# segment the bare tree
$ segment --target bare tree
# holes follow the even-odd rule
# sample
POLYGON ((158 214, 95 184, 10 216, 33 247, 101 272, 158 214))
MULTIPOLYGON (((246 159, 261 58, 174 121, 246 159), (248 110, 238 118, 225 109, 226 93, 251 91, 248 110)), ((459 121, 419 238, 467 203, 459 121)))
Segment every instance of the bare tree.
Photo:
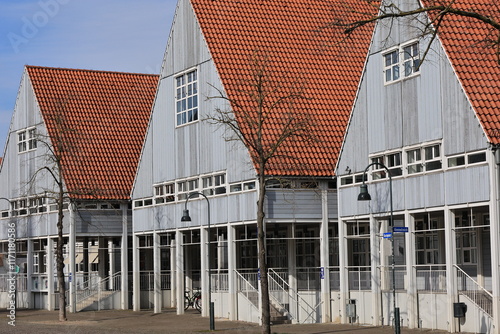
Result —
POLYGON ((71 122, 68 118, 67 111, 67 105, 74 97, 70 95, 65 99, 54 102, 55 110, 50 112, 44 113, 44 120, 47 127, 48 135, 37 134, 36 139, 37 143, 45 147, 47 151, 44 157, 46 160, 43 166, 37 169, 30 179, 28 187, 36 187, 36 181, 47 176, 53 180, 54 184, 54 188, 50 189, 45 189, 44 193, 47 198, 57 205, 57 234, 56 257, 56 272, 59 290, 59 321, 67 321, 66 308, 67 303, 66 296, 66 290, 64 272, 64 239, 63 234, 64 208, 69 203, 71 204, 76 198, 83 196, 87 198, 92 198, 100 192, 98 190, 73 185, 69 191, 64 179, 64 171, 65 161, 71 156, 75 159, 78 155, 79 141, 83 140, 71 126, 71 122))
MULTIPOLYGON (((364 0, 365 6, 363 12, 347 4, 343 4, 349 11, 358 13, 358 20, 350 21, 344 17, 336 19, 331 25, 343 27, 346 35, 349 35, 360 28, 379 21, 390 22, 395 19, 406 18, 416 23, 412 25, 419 28, 422 36, 426 35, 431 36, 431 41, 435 39, 439 34, 442 28, 450 25, 457 24, 456 19, 467 20, 471 20, 484 25, 486 34, 483 35, 481 40, 475 40, 475 44, 494 51, 498 63, 500 64, 500 3, 495 0, 480 1, 480 5, 475 1, 445 0, 437 0, 415 1, 415 6, 408 8, 400 8, 396 3, 397 1, 386 0, 380 1, 364 0), (423 16, 420 14, 429 14, 423 16)), ((429 50, 429 47, 423 54, 422 60, 424 60, 429 50)), ((468 23, 462 22, 462 26, 468 23)))
POLYGON ((273 73, 269 58, 257 51, 251 56, 247 79, 239 83, 237 88, 227 94, 219 90, 217 96, 209 98, 217 98, 226 100, 230 105, 230 111, 218 108, 207 119, 210 123, 221 125, 231 130, 225 140, 236 140, 244 144, 250 154, 257 174, 258 184, 257 216, 258 244, 258 256, 261 288, 262 294, 262 333, 270 333, 271 329, 270 316, 270 304, 268 284, 264 220, 265 216, 264 207, 266 195, 266 181, 272 177, 270 170, 274 164, 280 165, 280 159, 286 159, 291 162, 296 158, 287 154, 287 148, 298 142, 315 141, 312 129, 314 125, 308 114, 297 108, 297 102, 306 98, 303 93, 304 85, 297 81, 273 73))

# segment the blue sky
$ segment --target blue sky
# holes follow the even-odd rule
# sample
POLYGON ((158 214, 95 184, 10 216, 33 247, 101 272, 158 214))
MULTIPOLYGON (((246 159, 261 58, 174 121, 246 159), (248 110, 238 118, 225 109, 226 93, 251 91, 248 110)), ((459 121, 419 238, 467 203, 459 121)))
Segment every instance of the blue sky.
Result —
POLYGON ((145 73, 159 73, 162 59, 176 6, 177 0, 0 0, 0 156, 2 155, 10 124, 24 65, 29 65, 145 73))

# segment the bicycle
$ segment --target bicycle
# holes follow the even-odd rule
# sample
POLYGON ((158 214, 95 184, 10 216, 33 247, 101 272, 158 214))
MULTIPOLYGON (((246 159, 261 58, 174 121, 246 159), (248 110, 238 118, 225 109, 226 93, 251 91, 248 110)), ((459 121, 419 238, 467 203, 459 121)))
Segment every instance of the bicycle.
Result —
POLYGON ((190 306, 198 310, 201 314, 201 293, 199 289, 198 289, 191 294, 190 291, 186 290, 185 293, 185 302, 184 306, 186 311, 190 306))

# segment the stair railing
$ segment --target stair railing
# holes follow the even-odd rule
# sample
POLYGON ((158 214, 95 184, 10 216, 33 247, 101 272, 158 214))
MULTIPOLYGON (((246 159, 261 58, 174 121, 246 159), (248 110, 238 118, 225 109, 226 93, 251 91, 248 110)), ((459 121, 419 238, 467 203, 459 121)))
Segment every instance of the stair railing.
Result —
POLYGON ((492 302, 493 300, 493 295, 470 276, 458 266, 454 265, 457 270, 457 288, 459 293, 467 297, 475 304, 487 314, 492 318, 493 310, 492 302))
POLYGON ((292 318, 299 322, 299 310, 302 309, 308 316, 301 322, 304 323, 310 318, 311 318, 321 303, 320 303, 314 307, 312 306, 296 291, 276 272, 270 267, 268 274, 269 282, 269 286, 270 296, 272 300, 278 304, 281 308, 286 310, 292 318), (290 305, 291 304, 286 302, 288 298, 292 299, 296 304, 298 308, 296 312, 292 312, 291 308, 285 306, 286 304, 290 305))

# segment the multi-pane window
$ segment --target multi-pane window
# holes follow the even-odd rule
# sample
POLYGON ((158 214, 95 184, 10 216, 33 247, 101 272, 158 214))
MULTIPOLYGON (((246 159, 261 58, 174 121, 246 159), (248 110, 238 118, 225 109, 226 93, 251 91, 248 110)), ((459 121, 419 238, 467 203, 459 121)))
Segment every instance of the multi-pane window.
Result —
POLYGON ((389 83, 397 81, 403 78, 409 77, 419 72, 420 63, 419 46, 418 42, 405 45, 397 49, 384 54, 383 53, 384 63, 385 82, 389 83))
POLYGON ((438 264, 442 263, 440 256, 440 245, 442 245, 442 235, 444 226, 442 221, 437 219, 431 219, 426 218, 424 219, 415 221, 416 254, 416 260, 418 265, 431 264, 438 264))
POLYGON ((389 170, 390 170, 391 176, 398 176, 402 175, 402 165, 401 152, 397 152, 395 153, 387 154, 386 159, 387 160, 386 164, 389 170))
POLYGON ((36 136, 36 128, 31 128, 29 129, 17 132, 17 138, 18 152, 20 153, 25 152, 36 149, 37 145, 36 136))
POLYGON ((408 174, 419 173, 423 171, 423 168, 421 156, 421 150, 419 147, 418 149, 414 149, 406 151, 407 155, 407 166, 408 174))
MULTIPOLYGON (((382 156, 374 157, 371 159, 373 163, 378 163, 373 166, 372 178, 375 180, 385 178, 387 173, 386 169, 378 164, 382 164, 387 167, 387 168, 393 177, 402 175, 402 165, 401 152, 392 153, 382 156)), ((363 180, 361 175, 360 182, 363 180)))
POLYGON ((403 47, 403 58, 404 76, 407 77, 419 71, 420 62, 419 53, 419 44, 414 42, 413 44, 403 47))
POLYGON ((214 175, 202 177, 203 194, 207 195, 222 194, 226 193, 226 191, 225 174, 217 174, 219 175, 214 175))
POLYGON ((430 171, 438 169, 441 169, 442 165, 440 154, 440 147, 438 144, 436 145, 429 146, 424 148, 425 158, 425 167, 426 171, 430 171))
POLYGON ((384 55, 385 65, 384 72, 385 70, 385 82, 389 82, 396 81, 400 78, 399 69, 400 66, 399 61, 399 50, 396 50, 384 55))
POLYGON ((176 120, 177 126, 197 121, 198 119, 198 92, 197 71, 194 70, 176 77, 176 93, 175 97, 176 103, 176 120))

